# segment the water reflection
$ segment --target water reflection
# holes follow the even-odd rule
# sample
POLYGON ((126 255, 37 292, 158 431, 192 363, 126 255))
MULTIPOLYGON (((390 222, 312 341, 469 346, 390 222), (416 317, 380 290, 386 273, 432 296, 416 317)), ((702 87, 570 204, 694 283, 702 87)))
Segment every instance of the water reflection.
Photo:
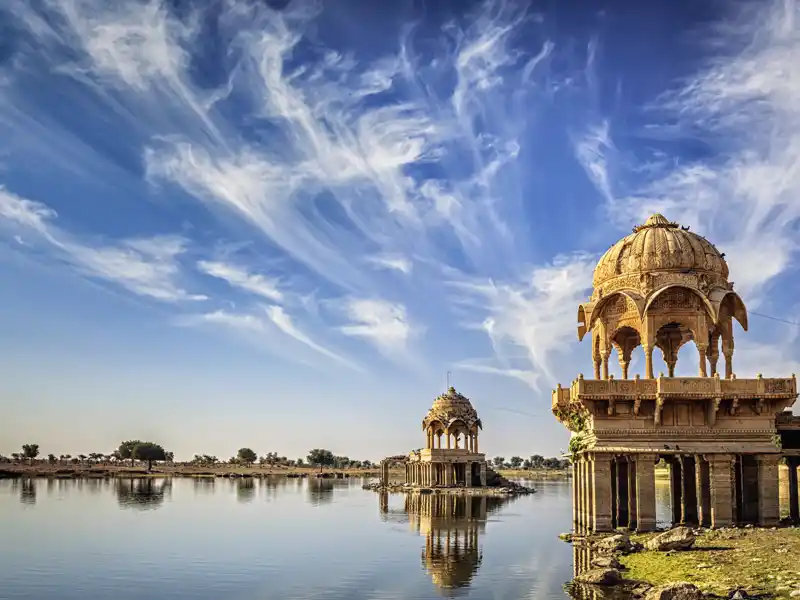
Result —
MULTIPOLYGON (((573 581, 565 584, 564 589, 567 594, 575 600, 629 600, 632 596, 629 586, 611 587, 603 587, 573 581)), ((573 545, 573 575, 578 576, 593 568, 592 561, 597 555, 588 544, 576 541, 573 545)))
POLYGON ((23 478, 19 481, 13 480, 18 488, 19 486, 19 496, 21 504, 30 505, 35 505, 36 501, 36 483, 35 479, 29 478, 23 478))
POLYGON ((256 491, 255 479, 251 477, 247 477, 245 478, 240 478, 236 480, 236 490, 237 500, 242 503, 249 503, 254 499, 256 491))
POLYGON ((115 482, 115 490, 118 504, 120 508, 132 508, 138 510, 158 509, 164 502, 165 498, 171 496, 172 480, 168 478, 163 479, 147 478, 130 478, 126 479, 118 478, 115 482))
POLYGON ((453 597, 465 592, 470 585, 483 560, 482 547, 479 542, 480 536, 485 534, 485 526, 488 515, 498 510, 512 499, 504 497, 487 497, 408 493, 405 497, 403 509, 390 509, 388 494, 379 494, 379 508, 383 521, 394 521, 405 516, 413 530, 425 537, 425 544, 421 554, 422 567, 427 572, 442 595, 453 597))
POLYGON ((322 478, 311 478, 307 480, 307 490, 309 502, 312 506, 318 506, 322 504, 327 504, 333 502, 334 488, 334 480, 322 478))

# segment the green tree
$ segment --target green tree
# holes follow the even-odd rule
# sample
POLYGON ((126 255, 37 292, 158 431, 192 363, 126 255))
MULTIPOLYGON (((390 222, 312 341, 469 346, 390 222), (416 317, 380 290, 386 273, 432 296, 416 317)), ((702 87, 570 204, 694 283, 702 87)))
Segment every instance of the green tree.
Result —
POLYGON ((24 444, 22 447, 22 451, 23 451, 21 455, 29 460, 29 464, 32 464, 33 460, 38 456, 39 452, 39 444, 24 444))
POLYGON ((55 464, 57 460, 56 456, 52 453, 48 455, 48 463, 51 464, 55 464))
POLYGON ((510 464, 512 468, 517 469, 519 468, 523 461, 522 457, 517 456, 513 456, 510 460, 510 464))
POLYGON ((299 468, 300 467, 304 466, 304 460, 303 458, 299 458, 296 460, 296 464, 299 468))
POLYGON ((493 462, 495 467, 502 467, 505 461, 505 457, 496 456, 498 457, 494 457, 493 462))
POLYGON ((331 451, 323 449, 311 449, 307 457, 307 462, 310 464, 319 466, 321 472, 323 467, 324 466, 330 466, 334 464, 335 460, 335 456, 331 451))
POLYGON ((238 450, 237 457, 241 463, 248 465, 252 465, 252 463, 256 461, 257 457, 256 453, 252 449, 244 447, 238 450))
POLYGON ((164 449, 161 445, 151 442, 140 442, 132 449, 132 458, 138 460, 148 462, 148 471, 152 470, 152 463, 155 461, 162 461, 166 460, 166 454, 164 449))
POLYGON ((140 440, 129 440, 121 442, 121 443, 117 451, 118 456, 120 460, 124 460, 128 459, 131 460, 131 466, 133 466, 133 462, 135 458, 133 454, 133 451, 136 446, 144 443, 140 440))
POLYGON ((531 468, 536 469, 542 468, 545 460, 544 456, 538 455, 531 455, 530 460, 531 468))

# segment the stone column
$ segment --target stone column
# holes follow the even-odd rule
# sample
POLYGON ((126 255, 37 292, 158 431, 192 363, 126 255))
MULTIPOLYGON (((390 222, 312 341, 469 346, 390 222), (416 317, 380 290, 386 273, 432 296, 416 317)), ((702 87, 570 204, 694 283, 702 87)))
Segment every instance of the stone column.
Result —
POLYGON ((478 433, 476 430, 474 440, 474 451, 475 453, 479 453, 478 437, 478 433))
POLYGON ((482 462, 480 468, 480 476, 481 486, 484 487, 487 485, 487 473, 486 469, 487 467, 485 462, 482 462))
POLYGON ((797 472, 798 460, 796 457, 790 457, 787 459, 788 467, 788 482, 789 488, 790 518, 795 525, 800 521, 800 506, 798 503, 798 476, 797 472))
POLYGON ((653 362, 652 358, 653 350, 653 346, 643 345, 645 353, 645 378, 652 379, 654 378, 653 369, 653 362))
POLYGON ((712 454, 705 456, 709 464, 710 486, 710 523, 712 528, 730 527, 733 522, 733 491, 731 477, 733 456, 728 454, 712 454))
POLYGON ((706 358, 707 350, 707 346, 701 344, 697 345, 699 356, 699 377, 707 377, 707 356, 706 358))
POLYGON ((610 352, 606 351, 601 351, 602 367, 602 379, 607 380, 609 379, 609 370, 608 363, 610 352))
POLYGON ((617 520, 617 507, 618 485, 618 480, 617 461, 614 457, 610 457, 610 476, 611 484, 610 482, 611 500, 611 526, 612 530, 617 528, 619 524, 617 520))
POLYGON ((578 520, 578 477, 579 479, 578 470, 578 465, 577 461, 573 459, 572 466, 572 518, 573 524, 572 528, 573 534, 577 534, 579 521, 578 520))
POLYGON ((698 522, 701 527, 709 527, 711 524, 711 515, 710 508, 711 504, 710 487, 710 474, 709 463, 700 455, 695 455, 695 462, 696 486, 696 495, 698 503, 698 522))
POLYGON ((594 532, 607 532, 612 531, 611 514, 611 458, 608 454, 594 453, 591 457, 591 467, 593 487, 593 522, 592 527, 594 532))
POLYGON ((781 457, 777 454, 763 454, 756 457, 758 464, 758 500, 759 526, 776 526, 780 520, 778 467, 781 457))
POLYGON ((465 487, 469 488, 472 487, 472 462, 468 462, 464 465, 465 477, 465 487))
POLYGON ((588 526, 586 495, 586 456, 581 456, 578 460, 578 467, 579 479, 577 483, 578 487, 577 491, 578 499, 578 509, 579 531, 580 535, 586 535, 588 526))
POLYGON ((723 352, 725 360, 725 379, 731 379, 733 374, 732 361, 733 352, 733 348, 726 349, 723 341, 723 352))
POLYGON ((696 526, 698 522, 697 497, 697 487, 694 456, 681 456, 682 467, 681 471, 682 477, 682 504, 681 511, 682 517, 681 522, 688 525, 696 526))
POLYGON ((594 378, 598 381, 601 377, 601 364, 602 362, 599 356, 598 356, 594 358, 594 378))
POLYGON ((629 502, 628 471, 629 473, 627 458, 621 457, 616 458, 617 470, 617 527, 629 527, 629 516, 628 508, 629 502))
POLYGON ((671 511, 672 519, 672 523, 676 525, 682 522, 682 506, 683 502, 681 464, 679 457, 675 456, 669 460, 670 470, 671 511))
POLYGON ((655 458, 650 455, 639 455, 635 463, 636 467, 636 517, 637 521, 636 526, 638 531, 646 532, 655 530, 656 526, 655 476, 654 468, 655 466, 655 458))
POLYGON ((635 455, 628 455, 628 480, 627 484, 628 492, 628 525, 629 529, 637 529, 638 525, 637 487, 637 467, 638 457, 635 455))

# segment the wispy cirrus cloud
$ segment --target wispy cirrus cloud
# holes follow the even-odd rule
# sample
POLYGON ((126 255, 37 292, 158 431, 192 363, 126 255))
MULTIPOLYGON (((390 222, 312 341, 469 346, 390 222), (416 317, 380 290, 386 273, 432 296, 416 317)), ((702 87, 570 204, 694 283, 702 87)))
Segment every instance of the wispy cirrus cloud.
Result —
POLYGON ((346 335, 361 338, 374 345, 379 351, 388 356, 404 356, 410 337, 420 331, 413 327, 409 321, 405 307, 401 304, 391 303, 383 300, 351 298, 345 302, 344 309, 351 324, 344 325, 339 329, 346 335))
POLYGON ((800 8, 796 2, 734 3, 726 6, 727 18, 704 31, 705 47, 713 50, 712 58, 681 86, 662 95, 646 115, 653 119, 664 119, 651 122, 646 135, 657 139, 654 143, 684 139, 702 139, 709 148, 698 157, 663 161, 655 175, 637 183, 635 192, 608 204, 611 214, 625 224, 644 219, 649 212, 658 211, 685 224, 692 224, 725 251, 737 288, 752 308, 764 300, 766 285, 789 268, 800 244, 797 229, 800 217, 800 77, 795 66, 800 58, 800 8))
POLYGON ((175 236, 164 236, 124 239, 112 245, 106 244, 91 245, 77 240, 53 224, 58 214, 43 204, 22 198, 0 188, 0 213, 5 225, 28 234, 33 234, 61 256, 83 275, 115 283, 138 295, 169 302, 192 300, 206 300, 208 296, 187 292, 180 282, 182 275, 180 258, 186 249, 186 240, 175 236))
POLYGON ((584 254, 559 256, 552 263, 533 268, 523 280, 510 283, 496 283, 492 281, 470 280, 452 281, 450 285, 461 304, 469 309, 469 314, 478 315, 480 319, 464 323, 470 328, 484 332, 491 341, 496 356, 462 361, 457 364, 459 368, 513 377, 539 389, 542 377, 550 383, 556 380, 556 366, 569 352, 575 338, 575 316, 579 303, 584 301, 591 286, 592 274, 597 257, 584 254))
POLYGON ((225 281, 232 286, 236 287, 271 301, 280 302, 284 299, 284 294, 279 288, 279 282, 266 277, 259 273, 252 273, 238 265, 216 261, 199 261, 197 265, 199 270, 211 276, 225 281))

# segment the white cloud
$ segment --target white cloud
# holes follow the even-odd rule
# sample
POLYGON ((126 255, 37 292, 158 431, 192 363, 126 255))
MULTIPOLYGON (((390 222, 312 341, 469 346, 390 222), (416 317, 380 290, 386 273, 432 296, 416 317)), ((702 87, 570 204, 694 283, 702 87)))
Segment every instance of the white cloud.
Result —
POLYGON ((663 116, 667 126, 652 125, 653 138, 702 138, 710 147, 702 158, 661 165, 660 176, 650 180, 630 197, 609 204, 613 216, 626 225, 642 220, 654 210, 701 232, 727 254, 733 280, 750 308, 762 301, 766 283, 787 270, 800 245, 797 229, 800 219, 800 73, 796 66, 800 60, 800 6, 794 2, 728 4, 729 18, 702 35, 715 57, 682 87, 663 96, 650 114, 655 118, 663 116))
POLYGON ((401 356, 405 353, 409 339, 414 331, 408 320, 405 306, 398 304, 394 304, 384 300, 351 298, 345 304, 345 311, 352 324, 342 326, 341 331, 346 335, 363 338, 377 347, 380 351, 388 356, 395 357, 401 356))
POLYGON ((577 159, 586 172, 589 178, 607 202, 612 203, 614 198, 610 182, 608 153, 615 148, 610 137, 609 121, 605 120, 588 128, 584 135, 575 141, 575 151, 577 159))
POLYGON ((380 269, 395 270, 407 275, 411 274, 413 266, 412 262, 408 259, 402 256, 384 255, 380 255, 366 258, 369 263, 380 269))
POLYGON ((51 223, 57 216, 56 212, 40 203, 22 198, 0 188, 0 218, 14 229, 20 228, 35 233, 51 247, 63 255, 82 274, 112 282, 122 286, 136 294, 164 301, 205 300, 206 296, 188 292, 180 286, 181 270, 179 258, 186 250, 186 240, 172 236, 126 239, 111 245, 107 244, 92 246, 79 242, 51 223))
POLYGON ((277 281, 269 279, 260 274, 249 272, 240 266, 216 261, 201 261, 196 264, 201 271, 213 277, 227 281, 232 286, 240 288, 251 293, 276 302, 281 302, 284 297, 283 293, 279 290, 277 281))
POLYGON ((552 263, 534 268, 523 282, 497 284, 493 281, 469 280, 453 281, 450 285, 459 293, 452 295, 456 300, 483 315, 480 323, 464 323, 467 327, 484 331, 493 344, 496 357, 482 361, 465 361, 456 365, 462 368, 511 376, 537 388, 540 377, 544 376, 548 384, 556 379, 555 368, 575 341, 576 313, 578 304, 586 299, 597 257, 578 255, 557 257, 552 263))

